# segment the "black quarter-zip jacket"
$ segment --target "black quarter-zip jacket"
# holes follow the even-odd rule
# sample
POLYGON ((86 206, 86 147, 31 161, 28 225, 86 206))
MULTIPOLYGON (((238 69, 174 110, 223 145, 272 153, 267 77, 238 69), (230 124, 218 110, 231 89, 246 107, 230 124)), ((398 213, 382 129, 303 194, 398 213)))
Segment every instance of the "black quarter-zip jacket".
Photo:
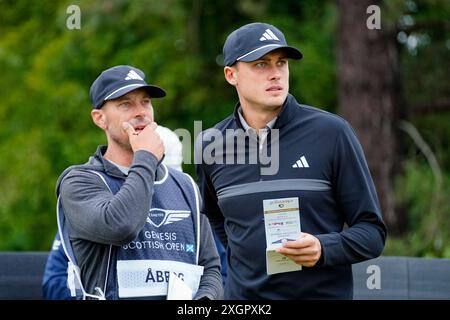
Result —
MULTIPOLYGON (((308 106, 300 104, 289 94, 266 141, 268 151, 272 150, 272 163, 274 154, 278 152, 278 169, 275 174, 262 174, 262 169, 269 164, 262 164, 259 156, 257 163, 250 161, 251 137, 246 140, 245 151, 247 161, 243 164, 225 162, 225 157, 217 163, 202 161, 196 168, 204 204, 203 212, 207 215, 213 227, 227 248, 228 275, 225 287, 225 299, 350 299, 354 296, 351 264, 379 256, 384 248, 386 236, 386 228, 383 222, 375 188, 362 149, 351 126, 339 116, 308 106), (270 275, 266 271, 266 242, 263 209, 263 199, 299 198, 299 208, 301 231, 312 234, 319 239, 322 247, 322 256, 316 266, 299 271, 270 275), (278 150, 275 146, 275 137, 273 129, 279 129, 278 150)), ((239 103, 234 113, 213 127, 225 136, 227 129, 242 129, 238 114, 239 103)), ((196 140, 197 156, 211 149, 213 131, 209 128, 196 140)), ((222 156, 230 151, 224 149, 222 156)), ((222 154, 216 150, 216 156, 222 154)))

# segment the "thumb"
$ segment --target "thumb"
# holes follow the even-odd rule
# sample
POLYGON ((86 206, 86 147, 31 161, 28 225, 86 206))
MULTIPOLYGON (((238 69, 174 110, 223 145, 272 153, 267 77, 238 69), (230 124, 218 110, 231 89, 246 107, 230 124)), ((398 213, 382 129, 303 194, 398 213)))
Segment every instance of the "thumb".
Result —
POLYGON ((132 135, 136 132, 135 131, 132 125, 128 122, 123 122, 122 125, 122 127, 127 134, 130 135, 132 135))

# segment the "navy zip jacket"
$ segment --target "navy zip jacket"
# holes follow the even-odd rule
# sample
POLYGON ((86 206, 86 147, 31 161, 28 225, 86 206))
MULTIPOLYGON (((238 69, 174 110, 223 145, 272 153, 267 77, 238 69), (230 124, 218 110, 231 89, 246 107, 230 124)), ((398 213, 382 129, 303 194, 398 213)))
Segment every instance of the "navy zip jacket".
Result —
MULTIPOLYGON (((278 169, 275 174, 262 174, 262 169, 269 166, 258 157, 257 163, 248 160, 243 164, 230 164, 225 162, 228 150, 220 152, 222 146, 212 129, 204 131, 197 141, 197 155, 210 151, 215 140, 215 157, 223 156, 222 162, 203 161, 196 166, 200 189, 204 200, 204 212, 227 249, 228 276, 225 287, 225 299, 353 299, 353 284, 351 264, 379 256, 383 250, 386 236, 386 228, 383 222, 375 188, 361 147, 350 125, 340 117, 312 107, 299 104, 292 95, 288 95, 280 113, 266 140, 267 150, 275 155, 275 129, 279 130, 278 149, 279 161, 272 160, 272 166, 278 169), (305 267, 300 271, 268 275, 266 271, 266 244, 263 211, 263 200, 295 197, 299 199, 301 231, 318 237, 322 247, 322 256, 317 264, 310 268, 305 267)), ((225 138, 227 129, 244 129, 238 117, 239 103, 234 114, 214 126, 225 138)), ((251 148, 251 134, 245 145, 245 155, 250 158, 251 148)))

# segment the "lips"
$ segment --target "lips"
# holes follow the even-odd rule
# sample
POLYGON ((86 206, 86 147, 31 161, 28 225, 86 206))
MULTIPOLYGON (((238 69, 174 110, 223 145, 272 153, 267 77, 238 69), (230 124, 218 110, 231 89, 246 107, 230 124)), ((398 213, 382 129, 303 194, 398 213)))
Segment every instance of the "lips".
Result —
POLYGON ((281 91, 284 89, 280 86, 274 85, 275 86, 271 86, 265 90, 271 92, 281 91))
POLYGON ((130 120, 129 121, 129 122, 136 132, 140 132, 141 131, 148 125, 152 122, 152 119, 148 117, 136 117, 130 120))
POLYGON ((136 132, 139 132, 143 130, 146 126, 147 125, 137 125, 139 126, 135 126, 134 129, 136 132))

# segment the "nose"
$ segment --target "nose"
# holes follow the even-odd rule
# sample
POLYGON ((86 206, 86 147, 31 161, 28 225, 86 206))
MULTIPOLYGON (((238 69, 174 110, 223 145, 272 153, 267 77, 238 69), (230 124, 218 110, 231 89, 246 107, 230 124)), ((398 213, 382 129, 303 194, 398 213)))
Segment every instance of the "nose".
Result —
POLYGON ((270 71, 269 76, 270 80, 280 80, 281 76, 281 72, 277 66, 272 66, 271 69, 271 73, 270 71))
POLYGON ((142 103, 137 103, 136 112, 136 116, 147 116, 151 113, 152 107, 148 105, 140 104, 142 103))

